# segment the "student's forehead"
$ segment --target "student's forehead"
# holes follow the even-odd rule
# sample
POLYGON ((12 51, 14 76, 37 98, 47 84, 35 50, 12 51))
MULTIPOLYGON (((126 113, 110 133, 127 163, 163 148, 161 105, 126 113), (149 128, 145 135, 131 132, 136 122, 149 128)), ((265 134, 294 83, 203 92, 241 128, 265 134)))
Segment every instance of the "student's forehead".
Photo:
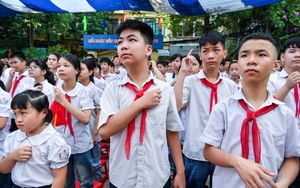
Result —
POLYGON ((126 38, 130 36, 142 37, 141 36, 141 34, 139 30, 129 29, 124 29, 126 30, 122 31, 119 37, 120 38, 126 38))
POLYGON ((219 42, 215 44, 214 44, 210 42, 206 42, 205 44, 201 46, 201 49, 206 48, 213 48, 222 47, 224 46, 220 43, 222 42, 219 42))
POLYGON ((276 49, 275 46, 269 41, 268 40, 258 39, 252 39, 247 41, 241 46, 240 51, 240 52, 244 50, 258 50, 262 49, 266 51, 274 51, 275 53, 276 49))

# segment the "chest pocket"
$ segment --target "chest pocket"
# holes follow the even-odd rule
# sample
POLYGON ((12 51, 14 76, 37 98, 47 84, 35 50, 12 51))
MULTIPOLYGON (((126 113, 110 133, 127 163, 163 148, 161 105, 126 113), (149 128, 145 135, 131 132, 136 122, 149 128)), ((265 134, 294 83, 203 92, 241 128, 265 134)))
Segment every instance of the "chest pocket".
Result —
POLYGON ((262 148, 262 155, 266 156, 266 157, 275 159, 280 158, 283 156, 284 156, 284 150, 285 134, 282 132, 278 130, 273 129, 269 127, 263 127, 260 129, 262 148))

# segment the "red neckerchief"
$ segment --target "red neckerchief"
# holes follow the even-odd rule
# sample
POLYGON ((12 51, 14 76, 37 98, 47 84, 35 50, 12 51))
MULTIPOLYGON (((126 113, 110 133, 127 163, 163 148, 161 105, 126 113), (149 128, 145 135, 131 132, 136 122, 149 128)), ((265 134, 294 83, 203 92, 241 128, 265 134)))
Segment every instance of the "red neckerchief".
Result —
POLYGON ((14 94, 17 87, 19 83, 25 76, 23 75, 19 76, 21 77, 16 77, 16 78, 13 84, 12 92, 11 93, 12 97, 14 97, 14 94))
POLYGON ((213 103, 213 99, 215 99, 215 105, 218 101, 218 92, 217 94, 218 85, 222 80, 223 79, 218 79, 220 80, 216 83, 215 84, 208 81, 204 78, 200 79, 200 81, 206 86, 211 88, 212 90, 211 89, 210 102, 210 112, 212 111, 213 103))
POLYGON ((300 115, 300 111, 299 104, 300 106, 299 101, 299 84, 297 84, 294 88, 294 96, 296 108, 296 109, 295 115, 298 119, 300 115))
MULTIPOLYGON (((54 127, 58 126, 67 125, 70 131, 70 134, 73 136, 74 140, 74 144, 75 142, 75 138, 72 124, 72 120, 71 113, 68 111, 60 104, 54 100, 50 107, 50 111, 51 110, 53 114, 52 123, 54 127)), ((65 96, 68 102, 71 103, 71 100, 69 95, 65 94, 65 96)))
POLYGON ((246 103, 242 98, 238 102, 246 112, 247 116, 245 120, 243 121, 242 126, 240 137, 241 141, 242 153, 242 157, 248 159, 249 153, 249 122, 253 120, 252 129, 252 138, 254 154, 255 161, 256 163, 260 163, 261 149, 261 145, 260 134, 256 119, 256 117, 267 113, 275 109, 278 105, 273 103, 271 105, 267 106, 264 107, 256 111, 250 111, 246 103))
MULTIPOLYGON (((131 138, 133 133, 135 129, 135 123, 136 117, 133 119, 132 119, 128 125, 127 132, 126 140, 124 145, 125 149, 126 156, 127 160, 129 160, 130 152, 131 138)), ((134 101, 143 96, 145 91, 147 91, 153 83, 153 80, 149 80, 144 86, 143 89, 139 90, 136 89, 135 86, 129 83, 126 83, 125 86, 129 89, 135 92, 136 94, 134 101)), ((142 144, 146 128, 146 122, 147 110, 145 109, 143 110, 142 111, 141 123, 140 130, 140 143, 142 144)))

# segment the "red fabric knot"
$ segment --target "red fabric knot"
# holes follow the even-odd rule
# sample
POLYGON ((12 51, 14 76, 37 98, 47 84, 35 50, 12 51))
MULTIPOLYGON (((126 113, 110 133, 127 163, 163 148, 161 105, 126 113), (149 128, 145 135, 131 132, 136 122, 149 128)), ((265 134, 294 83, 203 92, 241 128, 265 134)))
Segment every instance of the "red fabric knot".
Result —
POLYGON ((296 108, 295 117, 299 118, 300 114, 300 109, 299 104, 300 106, 299 101, 299 84, 297 84, 294 88, 294 96, 296 108))
POLYGON ((14 97, 14 94, 17 87, 19 83, 25 76, 23 75, 19 76, 21 77, 16 77, 15 81, 14 81, 12 89, 11 96, 14 97))
POLYGON ((238 102, 246 112, 247 116, 243 122, 240 136, 242 152, 242 157, 248 159, 249 153, 249 122, 253 120, 252 129, 252 138, 254 154, 255 161, 256 163, 260 163, 261 151, 261 145, 260 134, 256 119, 256 117, 267 113, 275 109, 278 105, 273 103, 271 105, 267 106, 264 107, 256 111, 250 111, 246 103, 242 98, 238 102))
POLYGON ((200 79, 200 80, 206 87, 210 87, 211 88, 210 103, 210 113, 212 110, 213 104, 213 100, 215 100, 215 105, 218 101, 218 92, 217 94, 218 85, 222 80, 223 79, 218 79, 220 80, 216 83, 215 84, 210 82, 204 78, 200 79))
MULTIPOLYGON (((70 112, 64 107, 59 103, 54 100, 50 107, 50 109, 54 115, 53 114, 52 123, 55 126, 53 127, 65 125, 65 130, 68 126, 70 133, 74 139, 74 144, 75 142, 75 137, 72 124, 72 117, 70 112)), ((71 99, 69 95, 65 94, 65 97, 69 103, 71 103, 71 99)))
MULTIPOLYGON (((129 160, 131 143, 131 138, 135 129, 135 123, 136 117, 130 121, 127 128, 127 134, 124 146, 127 160, 129 160)), ((136 88, 133 84, 127 83, 125 85, 127 88, 135 92, 136 94, 134 101, 143 96, 145 91, 146 91, 150 88, 153 83, 153 80, 149 80, 144 86, 143 89, 140 90, 136 89, 136 88)), ((146 127, 146 122, 147 110, 145 109, 143 110, 142 111, 141 123, 140 128, 140 142, 142 145, 146 127)))

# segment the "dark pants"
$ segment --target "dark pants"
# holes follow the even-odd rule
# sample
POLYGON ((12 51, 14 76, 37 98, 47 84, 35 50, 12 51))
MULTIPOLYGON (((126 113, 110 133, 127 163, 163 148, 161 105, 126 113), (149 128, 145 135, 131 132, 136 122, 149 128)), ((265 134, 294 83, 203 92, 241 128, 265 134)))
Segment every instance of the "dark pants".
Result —
POLYGON ((0 173, 0 187, 3 188, 11 188, 13 185, 11 178, 11 174, 10 173, 6 174, 4 174, 0 173))
MULTIPOLYGON (((184 156, 185 173, 186 181, 186 186, 187 188, 189 187, 206 188, 207 186, 206 184, 208 176, 212 177, 212 176, 214 169, 215 166, 209 162, 205 161, 200 161, 191 159, 184 156)), ((212 184, 211 177, 210 179, 210 185, 212 184)))

